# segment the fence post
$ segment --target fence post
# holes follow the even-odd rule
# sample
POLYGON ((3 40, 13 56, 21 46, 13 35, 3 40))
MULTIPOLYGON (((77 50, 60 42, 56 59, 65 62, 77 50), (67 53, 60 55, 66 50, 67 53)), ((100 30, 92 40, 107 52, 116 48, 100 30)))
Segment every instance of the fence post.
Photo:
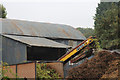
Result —
POLYGON ((35 80, 36 80, 36 60, 35 62, 35 80))
POLYGON ((17 63, 16 65, 16 80, 17 80, 18 77, 17 72, 17 63))

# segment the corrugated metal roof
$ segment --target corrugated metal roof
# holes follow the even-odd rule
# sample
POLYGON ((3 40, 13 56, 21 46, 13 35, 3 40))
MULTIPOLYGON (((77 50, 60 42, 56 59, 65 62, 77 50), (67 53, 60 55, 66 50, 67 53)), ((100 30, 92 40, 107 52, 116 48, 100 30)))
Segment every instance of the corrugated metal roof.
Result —
POLYGON ((61 48, 69 48, 72 46, 69 46, 56 42, 45 38, 33 37, 17 36, 13 35, 2 35, 9 38, 23 43, 31 46, 35 46, 46 47, 61 48))
POLYGON ((39 22, 25 21, 20 20, 6 19, 0 19, 0 23, 2 23, 2 33, 6 34, 10 34, 23 35, 37 36, 42 37, 56 38, 69 39, 85 40, 86 39, 81 32, 77 30, 70 26, 66 25, 59 24, 43 23, 39 22))

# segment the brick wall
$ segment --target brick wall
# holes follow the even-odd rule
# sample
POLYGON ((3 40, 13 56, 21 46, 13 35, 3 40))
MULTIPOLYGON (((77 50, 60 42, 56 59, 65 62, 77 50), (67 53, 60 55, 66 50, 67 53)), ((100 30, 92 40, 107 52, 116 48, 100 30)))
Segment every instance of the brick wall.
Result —
MULTIPOLYGON (((9 66, 9 68, 7 68, 8 71, 5 75, 9 77, 10 78, 16 78, 16 72, 19 79, 20 78, 28 78, 33 80, 35 77, 35 62, 31 62, 33 63, 26 63, 14 65, 9 66), (9 72, 10 71, 12 72, 9 72)), ((63 64, 59 62, 54 62, 50 63, 45 63, 48 65, 53 69, 56 70, 57 74, 58 72, 59 74, 63 79, 64 77, 63 64)))

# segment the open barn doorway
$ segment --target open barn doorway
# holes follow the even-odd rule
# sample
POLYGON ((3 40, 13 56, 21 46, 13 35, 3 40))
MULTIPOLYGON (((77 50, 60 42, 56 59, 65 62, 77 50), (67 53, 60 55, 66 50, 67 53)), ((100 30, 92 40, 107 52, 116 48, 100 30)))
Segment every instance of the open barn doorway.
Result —
POLYGON ((31 61, 38 60, 43 60, 45 61, 54 60, 52 61, 56 60, 66 53, 67 50, 64 48, 54 48, 40 47, 27 47, 27 60, 31 61))

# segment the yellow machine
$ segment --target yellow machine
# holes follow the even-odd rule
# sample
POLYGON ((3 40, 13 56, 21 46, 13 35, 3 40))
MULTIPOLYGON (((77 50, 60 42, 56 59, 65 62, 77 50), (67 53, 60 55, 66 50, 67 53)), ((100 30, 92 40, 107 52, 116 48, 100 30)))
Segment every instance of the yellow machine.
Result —
MULTIPOLYGON (((73 49, 58 59, 58 61, 61 61, 65 63, 76 56, 77 55, 81 53, 77 53, 86 47, 88 45, 89 45, 94 42, 94 38, 96 37, 89 37, 89 38, 85 40, 73 49)), ((82 56, 82 55, 81 54, 81 56, 82 56)))

